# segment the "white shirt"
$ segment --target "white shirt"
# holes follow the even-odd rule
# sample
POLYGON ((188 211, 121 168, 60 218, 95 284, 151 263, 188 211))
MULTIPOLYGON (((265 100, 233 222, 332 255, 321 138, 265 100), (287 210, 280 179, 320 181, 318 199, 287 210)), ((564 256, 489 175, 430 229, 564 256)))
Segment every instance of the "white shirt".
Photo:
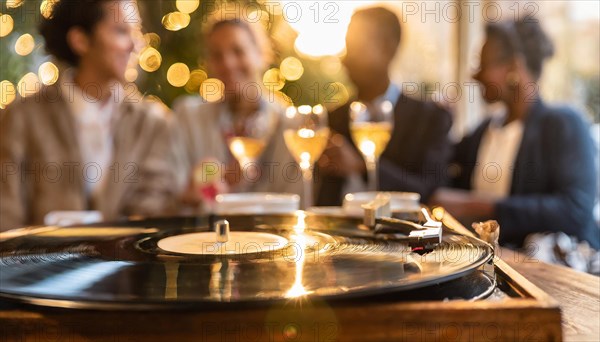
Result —
MULTIPOLYGON (((86 187, 86 192, 89 197, 102 190, 104 181, 109 172, 110 164, 113 157, 113 124, 116 118, 116 110, 120 103, 120 98, 112 92, 108 100, 102 102, 86 94, 76 85, 70 72, 65 72, 60 83, 62 96, 68 104, 75 123, 77 137, 83 165, 83 177, 86 187)), ((99 89, 95 86, 93 91, 99 89)))
POLYGON ((500 198, 507 197, 510 193, 515 161, 521 144, 524 126, 522 120, 516 120, 504 125, 505 118, 503 117, 492 120, 482 138, 478 151, 477 162, 474 169, 471 182, 475 192, 500 198))

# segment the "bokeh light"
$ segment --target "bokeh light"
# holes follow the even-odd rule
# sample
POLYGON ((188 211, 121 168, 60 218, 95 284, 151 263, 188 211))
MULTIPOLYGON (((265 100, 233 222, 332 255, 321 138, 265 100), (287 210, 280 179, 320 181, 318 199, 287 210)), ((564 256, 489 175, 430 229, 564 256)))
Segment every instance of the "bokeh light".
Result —
POLYGON ((10 81, 4 80, 0 82, 0 108, 3 109, 11 103, 13 102, 16 97, 16 91, 15 87, 10 81))
POLYGON ((42 63, 38 69, 38 77, 42 84, 47 85, 51 85, 57 82, 59 75, 59 69, 54 63, 50 62, 42 63))
POLYGON ((154 48, 157 49, 160 47, 161 40, 160 36, 157 33, 151 32, 143 35, 146 45, 154 48))
POLYGON ((52 15, 53 8, 56 3, 60 0, 43 0, 40 6, 40 12, 43 17, 47 19, 51 17, 52 15))
POLYGON ((191 18, 190 18, 189 14, 184 13, 178 11, 172 12, 165 15, 162 19, 162 24, 167 30, 174 31, 178 31, 188 26, 190 22, 191 18))
POLYGON ((149 72, 154 72, 159 69, 162 63, 162 57, 159 51, 152 47, 147 47, 140 52, 139 61, 140 66, 144 71, 149 72))
POLYGON ((199 0, 177 0, 176 3, 176 8, 181 12, 187 14, 189 14, 193 12, 197 9, 198 9, 200 3, 199 0))
POLYGON ((213 78, 209 78, 202 83, 200 87, 200 94, 205 101, 210 102, 218 102, 223 100, 224 96, 224 83, 217 79, 213 78))
POLYGON ((39 91, 41 84, 37 74, 31 72, 22 77, 17 86, 18 92, 22 97, 27 97, 33 95, 39 91))
POLYGON ((24 0, 7 0, 6 3, 6 7, 10 9, 18 8, 20 6, 24 3, 24 0))
POLYGON ((14 21, 12 17, 8 14, 3 14, 1 15, 0 16, 0 37, 4 37, 11 33, 14 27, 14 21))
POLYGON ((187 65, 183 63, 175 63, 168 68, 167 75, 167 80, 172 86, 177 87, 182 87, 186 85, 190 78, 190 71, 187 65))
POLYGON ((278 68, 272 68, 265 72, 263 79, 263 83, 270 91, 281 90, 285 85, 285 79, 278 68))
POLYGON ((290 81, 295 81, 301 78, 304 72, 304 68, 301 61, 299 59, 290 56, 286 58, 281 62, 280 67, 280 71, 284 78, 290 81))
POLYGON ((33 36, 30 34, 24 34, 19 37, 15 43, 15 51, 18 55, 25 56, 31 53, 33 50, 35 46, 35 42, 33 36))
POLYGON ((201 84, 208 79, 208 75, 205 71, 200 69, 196 69, 196 70, 191 71, 189 79, 185 86, 185 91, 191 94, 199 93, 201 84))
POLYGON ((331 55, 340 55, 344 53, 345 49, 345 37, 351 17, 355 10, 366 5, 372 5, 382 1, 364 0, 341 1, 329 2, 321 2, 286 0, 281 0, 282 5, 288 7, 284 13, 284 18, 289 24, 298 34, 295 44, 295 48, 298 53, 310 57, 319 57, 331 55), (315 6, 318 6, 318 10, 315 10, 315 6))

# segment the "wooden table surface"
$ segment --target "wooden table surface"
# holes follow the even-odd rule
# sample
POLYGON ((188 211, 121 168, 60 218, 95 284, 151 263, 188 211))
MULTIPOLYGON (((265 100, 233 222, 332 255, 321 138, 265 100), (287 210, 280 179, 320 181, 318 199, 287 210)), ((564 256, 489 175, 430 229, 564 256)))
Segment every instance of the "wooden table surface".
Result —
MULTIPOLYGON (((558 302, 562 310, 562 316, 563 336, 565 341, 600 341, 600 278, 572 270, 568 268, 544 263, 505 249, 501 249, 501 258, 517 271, 552 297, 558 302)), ((14 340, 9 328, 25 324, 35 331, 35 327, 51 322, 59 325, 48 332, 31 334, 34 338, 21 338, 22 341, 56 340, 44 338, 56 335, 62 325, 68 326, 75 324, 68 320, 59 319, 65 315, 58 315, 40 311, 11 306, 5 307, 0 304, 0 341, 7 341, 14 340)), ((181 322, 165 321, 161 323, 167 327, 193 325, 191 315, 180 315, 181 322)), ((146 313, 144 317, 162 317, 163 313, 146 313)), ((91 332, 88 336, 100 336, 97 340, 102 340, 103 332, 91 332)), ((147 327, 155 326, 157 331, 162 329, 160 324, 153 323, 147 327)), ((358 310, 355 314, 360 316, 362 311, 358 310)), ((138 322, 141 327, 147 324, 138 322)), ((118 325, 120 322, 115 322, 110 324, 118 325)), ((85 340, 96 340, 89 337, 85 340)), ((152 335, 145 336, 151 339, 152 335)), ((140 319, 144 320, 141 314, 140 319)))
POLYGON ((587 274, 562 266, 549 264, 503 248, 500 257, 517 271, 552 297, 559 303, 562 310, 562 324, 565 341, 600 341, 600 277, 587 274))

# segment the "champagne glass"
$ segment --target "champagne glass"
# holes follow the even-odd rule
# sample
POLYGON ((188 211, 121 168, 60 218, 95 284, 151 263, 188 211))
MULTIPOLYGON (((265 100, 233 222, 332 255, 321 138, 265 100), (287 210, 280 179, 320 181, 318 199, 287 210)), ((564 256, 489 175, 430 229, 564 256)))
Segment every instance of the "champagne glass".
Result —
POLYGON ((366 164, 368 176, 368 187, 369 191, 378 191, 378 163, 380 157, 390 140, 393 127, 393 104, 389 101, 384 101, 381 103, 371 108, 360 102, 353 102, 350 106, 350 129, 352 138, 355 144, 363 156, 366 164))
POLYGON ((273 131, 274 122, 270 116, 260 115, 252 119, 244 121, 242 129, 237 131, 227 139, 227 142, 230 152, 239 163, 242 170, 256 163, 262 154, 273 131))
POLYGON ((327 126, 327 114, 325 108, 321 105, 317 105, 313 107, 306 105, 298 107, 291 106, 286 111, 286 122, 284 134, 284 139, 288 149, 299 165, 302 171, 303 185, 304 189, 303 194, 303 208, 307 209, 312 206, 313 198, 313 168, 314 164, 320 157, 327 145, 329 134, 329 129, 327 126))

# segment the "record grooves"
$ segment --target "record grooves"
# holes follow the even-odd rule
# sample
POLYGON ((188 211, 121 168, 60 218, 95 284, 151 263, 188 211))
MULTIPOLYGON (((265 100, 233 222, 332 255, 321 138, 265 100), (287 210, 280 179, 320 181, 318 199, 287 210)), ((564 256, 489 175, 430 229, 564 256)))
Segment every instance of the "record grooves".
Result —
POLYGON ((423 255, 416 254, 403 242, 392 239, 380 239, 360 226, 359 220, 300 213, 291 215, 228 216, 233 231, 251 234, 272 234, 285 239, 289 243, 277 250, 261 250, 251 237, 246 243, 232 245, 226 255, 195 255, 165 251, 157 245, 165 238, 208 231, 208 217, 197 220, 182 218, 126 222, 108 225, 64 228, 14 238, 0 243, 0 263, 2 270, 0 281, 0 296, 21 302, 51 306, 99 309, 135 309, 208 308, 253 305, 270 305, 276 302, 315 298, 331 301, 389 298, 402 301, 418 298, 441 299, 476 299, 487 295, 495 286, 494 280, 478 269, 493 258, 493 248, 478 239, 450 233, 444 234, 443 242, 430 253, 423 255))

